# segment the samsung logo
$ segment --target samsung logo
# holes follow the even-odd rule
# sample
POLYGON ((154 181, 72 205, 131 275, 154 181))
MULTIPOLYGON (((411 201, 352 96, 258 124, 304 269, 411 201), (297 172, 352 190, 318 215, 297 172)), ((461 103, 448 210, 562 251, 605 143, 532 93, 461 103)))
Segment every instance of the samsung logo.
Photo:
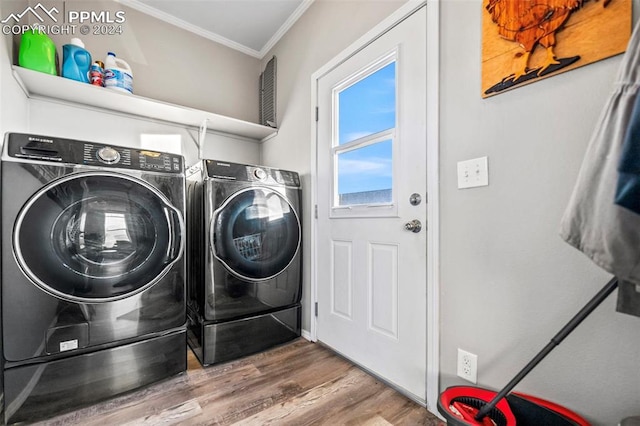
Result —
POLYGON ((36 137, 28 137, 29 142, 30 141, 46 143, 53 143, 55 142, 51 139, 47 139, 36 137))

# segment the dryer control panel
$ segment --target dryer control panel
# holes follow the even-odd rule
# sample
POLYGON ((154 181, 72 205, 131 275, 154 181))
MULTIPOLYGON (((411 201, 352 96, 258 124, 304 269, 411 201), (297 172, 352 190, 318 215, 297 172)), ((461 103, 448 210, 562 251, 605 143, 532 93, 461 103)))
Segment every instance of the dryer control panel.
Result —
POLYGON ((231 181, 260 182, 271 185, 275 184, 296 187, 300 187, 300 181, 298 173, 291 171, 276 169, 263 166, 248 165, 214 160, 205 160, 206 176, 212 179, 230 180, 231 181))
POLYGON ((42 161, 69 164, 74 164, 131 169, 145 170, 168 173, 183 173, 184 169, 183 157, 175 154, 140 149, 136 149, 98 143, 37 135, 14 133, 9 133, 7 137, 7 144, 6 153, 11 157, 27 160, 42 161))

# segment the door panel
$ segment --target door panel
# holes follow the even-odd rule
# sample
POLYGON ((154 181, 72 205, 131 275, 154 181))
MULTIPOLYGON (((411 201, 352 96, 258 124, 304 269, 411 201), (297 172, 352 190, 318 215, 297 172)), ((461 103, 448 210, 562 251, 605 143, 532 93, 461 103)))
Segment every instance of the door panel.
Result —
POLYGON ((424 402, 426 387, 426 202, 413 205, 410 200, 414 192, 426 200, 426 9, 423 7, 319 79, 318 86, 317 194, 318 199, 317 246, 317 338, 328 346, 400 388, 414 399, 424 402), (418 219, 422 224, 421 232, 413 232, 404 225, 418 219), (359 92, 356 97, 349 95, 356 85, 359 92), (386 78, 379 77, 384 70, 386 78))
POLYGON ((294 259, 299 249, 301 236, 299 219, 294 209, 288 201, 276 191, 264 188, 255 188, 240 191, 233 195, 214 213, 213 224, 212 245, 215 249, 215 255, 233 275, 244 280, 254 281, 267 280, 276 276, 285 270, 294 259))
POLYGON ((97 302, 119 300, 141 291, 156 281, 181 254, 182 219, 180 213, 172 207, 163 195, 145 183, 124 175, 112 173, 83 173, 69 175, 53 182, 36 193, 25 205, 18 216, 14 232, 14 249, 18 263, 27 276, 46 292, 66 300, 97 302))
POLYGON ((398 339, 398 265, 399 261, 398 254, 398 244, 369 243, 369 257, 367 263, 369 267, 368 284, 368 292, 370 300, 369 313, 369 328, 386 336, 398 339))
POLYGON ((351 272, 353 267, 352 262, 352 242, 348 241, 334 241, 332 243, 332 262, 331 269, 333 272, 331 284, 332 294, 331 300, 332 302, 332 314, 342 316, 346 319, 352 319, 352 315, 353 299, 352 301, 353 287, 352 276, 351 272))

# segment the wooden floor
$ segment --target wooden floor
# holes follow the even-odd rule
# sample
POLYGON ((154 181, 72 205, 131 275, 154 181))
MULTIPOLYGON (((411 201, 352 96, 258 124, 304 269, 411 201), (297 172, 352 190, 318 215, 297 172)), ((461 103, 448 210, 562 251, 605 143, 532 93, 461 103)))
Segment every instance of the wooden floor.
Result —
POLYGON ((440 425, 440 421, 426 410, 320 345, 299 339, 269 351, 220 365, 202 368, 189 350, 187 373, 111 400, 38 423, 38 425, 98 425, 102 426, 123 425, 283 425, 440 425))

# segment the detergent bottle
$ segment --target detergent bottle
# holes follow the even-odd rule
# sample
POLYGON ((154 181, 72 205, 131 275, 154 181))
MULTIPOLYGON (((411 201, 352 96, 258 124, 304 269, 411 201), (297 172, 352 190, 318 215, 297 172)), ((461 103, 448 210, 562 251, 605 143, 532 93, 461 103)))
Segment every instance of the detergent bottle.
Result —
POLYGON ((22 34, 20 43, 18 59, 18 64, 22 67, 53 75, 57 75, 57 56, 56 47, 52 40, 42 31, 28 30, 22 34))
POLYGON ((70 43, 63 45, 63 62, 61 75, 66 78, 72 79, 86 83, 89 83, 89 71, 92 61, 91 55, 84 47, 84 45, 80 39, 76 38, 72 38, 70 43))
POLYGON ((104 62, 104 87, 128 93, 133 93, 133 73, 131 68, 128 63, 121 59, 116 57, 115 53, 109 51, 104 62))

